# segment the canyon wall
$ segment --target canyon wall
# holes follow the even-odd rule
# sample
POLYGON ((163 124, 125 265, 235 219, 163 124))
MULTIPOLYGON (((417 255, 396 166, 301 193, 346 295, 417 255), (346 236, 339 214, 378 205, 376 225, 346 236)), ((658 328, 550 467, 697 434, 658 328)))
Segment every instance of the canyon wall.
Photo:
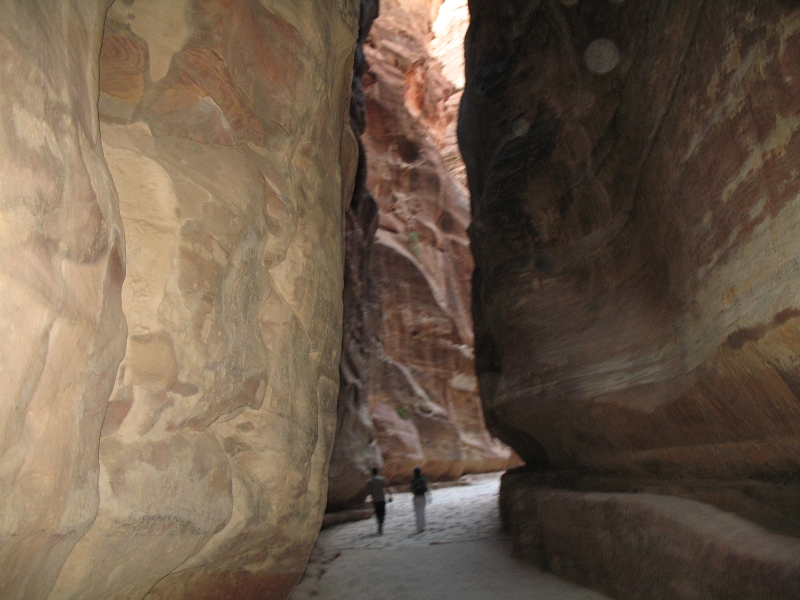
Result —
POLYGON ((0 5, 3 82, 0 139, 2 256, 0 327, 7 342, 0 358, 0 380, 6 400, 2 405, 0 595, 4 598, 286 598, 303 570, 325 507, 328 465, 334 434, 341 333, 344 210, 352 194, 358 152, 347 114, 359 6, 350 0, 287 2, 280 0, 193 1, 119 0, 115 2, 7 2, 0 5))
POLYGON ((92 524, 99 506, 97 446, 106 406, 125 347, 126 327, 121 302, 121 288, 125 274, 125 241, 114 185, 103 156, 97 114, 97 64, 106 6, 102 0, 68 4, 8 0, 0 4, 0 66, 4 92, 0 97, 0 330, 3 342, 0 352, 0 491, 0 598, 46 598, 72 548, 92 524))
MULTIPOLYGON (((550 470, 550 475, 506 478, 504 494, 509 502, 543 486, 680 495, 709 502, 783 533, 800 534, 800 321, 797 225, 800 221, 800 61, 800 10, 791 2, 602 1, 520 2, 497 0, 470 0, 471 24, 466 41, 467 82, 460 110, 459 134, 472 200, 471 244, 475 260, 473 308, 477 370, 484 409, 491 431, 518 451, 528 464, 550 470)), ((510 510, 534 532, 536 511, 510 510)), ((695 597, 674 591, 659 597, 695 597)))
POLYGON ((797 51, 800 41, 800 13, 779 2, 762 3, 758 9, 735 3, 723 9, 691 2, 532 4, 523 8, 512 3, 475 0, 468 44, 468 84, 461 110, 460 133, 473 201, 472 246, 476 258, 475 305, 477 362, 485 408, 506 440, 514 440, 526 459, 607 472, 728 477, 797 473, 800 438, 800 355, 797 351, 800 278, 795 275, 800 182, 797 51))
POLYGON ((371 254, 378 222, 378 206, 366 186, 367 170, 367 156, 360 138, 366 129, 366 100, 363 87, 363 77, 368 67, 364 54, 364 45, 373 23, 379 12, 379 0, 361 0, 361 14, 358 39, 355 52, 350 103, 350 117, 351 127, 358 140, 359 159, 352 199, 345 214, 345 261, 343 297, 344 303, 342 350, 339 372, 340 379, 335 440, 328 474, 329 482, 327 505, 331 508, 342 508, 361 503, 365 495, 365 482, 371 474, 371 468, 381 461, 371 417, 367 384, 375 349, 371 332, 371 308, 374 304, 374 292, 369 271, 371 254))
POLYGON ((364 201, 354 198, 351 220, 361 225, 348 230, 347 276, 354 285, 346 303, 345 344, 342 378, 354 382, 341 388, 339 404, 339 429, 331 469, 330 508, 363 501, 370 467, 383 465, 383 474, 393 482, 407 482, 414 467, 420 465, 431 479, 454 479, 466 472, 501 470, 516 460, 509 450, 489 436, 484 424, 473 366, 471 318, 469 312, 471 260, 466 233, 469 211, 463 164, 456 144, 457 108, 463 79, 461 42, 469 18, 465 0, 450 0, 440 3, 385 0, 362 49, 369 68, 363 74, 365 125, 362 138, 366 156, 366 186, 377 205, 377 230, 371 238, 376 223, 363 221, 364 201))

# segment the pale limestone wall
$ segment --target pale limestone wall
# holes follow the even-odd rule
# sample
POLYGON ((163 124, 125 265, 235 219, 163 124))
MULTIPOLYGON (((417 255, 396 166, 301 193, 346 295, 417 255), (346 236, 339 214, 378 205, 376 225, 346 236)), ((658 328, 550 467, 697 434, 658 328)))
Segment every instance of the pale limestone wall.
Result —
POLYGON ((2 5, 1 40, 10 50, 2 62, 13 93, 3 95, 1 166, 19 180, 2 177, 4 235, 0 271, 4 288, 0 321, 10 344, 0 359, 0 381, 17 407, 3 404, 2 473, 12 493, 1 500, 0 598, 285 598, 303 569, 319 525, 327 488, 326 469, 333 437, 341 331, 343 208, 351 196, 356 150, 347 115, 358 7, 354 1, 170 2, 136 0, 115 2, 108 13, 100 52, 105 5, 81 9, 2 5), (51 106, 39 100, 42 79, 52 92, 51 106), (127 275, 123 281, 123 227, 127 244, 127 275), (102 148, 97 114, 98 54, 102 148), (14 538, 35 532, 39 537, 14 545, 14 538))

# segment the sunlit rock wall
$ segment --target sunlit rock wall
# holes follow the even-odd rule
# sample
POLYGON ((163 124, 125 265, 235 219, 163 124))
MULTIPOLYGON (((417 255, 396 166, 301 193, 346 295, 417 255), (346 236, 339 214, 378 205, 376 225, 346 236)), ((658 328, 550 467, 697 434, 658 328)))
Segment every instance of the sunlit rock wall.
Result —
POLYGON ((800 210, 800 9, 787 2, 733 3, 652 0, 637 2, 526 2, 471 0, 472 21, 467 40, 467 83, 460 114, 459 134, 473 202, 472 248, 476 261, 474 305, 477 365, 484 407, 493 431, 530 461, 610 475, 669 477, 795 479, 800 471, 800 281, 798 266, 800 210))
POLYGON ((3 401, 0 596, 4 598, 285 598, 303 570, 325 506, 327 469, 334 433, 342 315, 343 211, 351 195, 358 154, 347 114, 359 6, 349 0, 327 2, 118 0, 105 15, 109 3, 3 2, 0 11, 4 95, 0 130, 2 177, 1 326, 9 343, 0 359, 3 401))
POLYGON ((379 347, 369 384, 373 421, 385 465, 385 474, 392 480, 407 480, 414 466, 420 466, 433 478, 455 478, 466 472, 502 469, 508 464, 509 450, 495 443, 486 431, 479 403, 472 356, 473 335, 469 309, 471 261, 465 229, 469 219, 467 194, 441 156, 458 113, 449 101, 459 88, 442 73, 442 63, 430 55, 431 30, 437 14, 430 2, 384 2, 364 51, 371 68, 365 77, 367 129, 363 139, 369 159, 368 186, 379 205, 379 226, 372 254, 370 274, 376 297, 372 331, 379 347))
MULTIPOLYGON (((379 17, 364 34, 362 67, 357 56, 356 75, 363 83, 353 88, 354 129, 363 135, 366 192, 357 187, 349 213, 345 290, 345 328, 336 442, 330 469, 329 508, 334 509, 362 502, 366 494, 365 484, 372 466, 381 466, 393 482, 407 482, 414 466, 422 466, 431 478, 453 479, 464 473, 502 469, 519 459, 487 433, 481 410, 473 364, 471 320, 469 313, 471 259, 465 230, 469 217, 464 168, 456 142, 457 114, 463 80, 463 38, 469 19, 466 0, 381 0, 379 17)), ((371 24, 379 3, 364 0, 362 7, 371 24)))

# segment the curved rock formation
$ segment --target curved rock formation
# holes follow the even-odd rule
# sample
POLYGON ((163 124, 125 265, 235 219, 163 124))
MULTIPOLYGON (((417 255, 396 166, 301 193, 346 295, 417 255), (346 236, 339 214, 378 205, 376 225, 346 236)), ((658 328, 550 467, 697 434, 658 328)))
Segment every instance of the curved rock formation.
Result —
POLYGON ((468 17, 465 0, 449 0, 445 3, 384 1, 363 50, 370 67, 364 74, 366 128, 360 123, 368 166, 366 184, 371 196, 357 195, 349 214, 346 291, 345 344, 339 410, 339 423, 330 474, 329 507, 336 508, 363 501, 370 466, 382 463, 385 475, 393 482, 406 482, 414 466, 421 466, 433 479, 454 479, 466 472, 499 471, 515 461, 508 449, 491 438, 484 425, 473 368, 471 319, 469 313, 471 259, 465 230, 469 217, 466 189, 462 186, 464 171, 455 138, 462 47, 456 40, 465 32, 468 17), (378 206, 378 228, 373 241, 372 197, 378 206), (431 38, 434 24, 440 37, 431 38), (435 19, 441 7, 443 19, 435 19))
POLYGON ((800 424, 796 339, 800 278, 793 275, 800 172, 797 166, 798 127, 795 49, 800 42, 800 13, 779 2, 763 3, 758 10, 705 6, 692 2, 606 3, 601 7, 475 1, 468 43, 468 86, 462 103, 460 133, 473 198, 472 249, 476 258, 475 305, 477 361, 484 404, 502 438, 512 442, 527 460, 615 473, 741 477, 797 472, 800 424), (607 58, 591 56, 597 39, 606 39, 617 51, 607 58), (615 60, 619 62, 606 72, 592 61, 615 60))
MULTIPOLYGON (((467 82, 460 113, 459 134, 472 196, 471 244, 476 263, 473 301, 477 372, 489 428, 532 464, 554 470, 552 485, 587 491, 652 491, 696 498, 755 520, 772 529, 797 535, 800 461, 800 316, 796 225, 800 216, 800 107, 800 11, 790 3, 774 1, 749 4, 651 0, 640 2, 529 2, 470 0, 472 22, 467 38, 467 82)), ((521 483, 510 477, 503 493, 510 498, 521 483)), ((534 532, 536 516, 529 522, 519 526, 534 532)), ((677 591, 662 597, 688 597, 677 591)))
POLYGON ((2 468, 0 594, 3 598, 286 598, 303 570, 325 507, 327 465, 333 441, 341 339, 343 212, 351 193, 358 154, 346 120, 358 8, 348 0, 323 3, 243 0, 182 1, 122 0, 111 2, 26 2, 4 2, 0 10, 4 94, 1 103, 2 235, 0 327, 8 343, 0 360, 0 383, 4 392, 0 461, 2 468))

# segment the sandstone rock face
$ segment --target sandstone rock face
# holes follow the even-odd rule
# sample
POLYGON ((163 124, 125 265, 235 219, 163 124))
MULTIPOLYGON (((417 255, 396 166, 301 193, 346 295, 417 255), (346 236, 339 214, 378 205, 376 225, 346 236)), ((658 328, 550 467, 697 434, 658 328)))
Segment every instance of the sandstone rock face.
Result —
POLYGON ((455 41, 466 28, 466 3, 459 0, 438 3, 385 0, 363 48, 370 69, 364 75, 366 125, 362 138, 368 164, 366 185, 378 206, 378 227, 372 246, 365 246, 375 228, 373 212, 364 213, 364 201, 357 196, 348 220, 359 225, 348 229, 347 275, 353 288, 346 287, 345 350, 342 371, 343 385, 339 402, 339 428, 331 469, 330 508, 363 501, 370 466, 383 463, 384 474, 393 482, 407 482, 414 466, 422 466, 430 478, 453 479, 464 473, 504 469, 513 459, 509 450, 491 439, 483 422, 473 365, 471 320, 469 314, 471 260, 465 230, 469 217, 466 189, 460 183, 464 170, 454 140, 460 82, 447 79, 447 73, 457 80, 459 72, 460 44, 455 41), (431 37, 435 23, 444 42, 431 37), (439 13, 450 19, 437 19, 439 13))
POLYGON ((2 140, 2 326, 9 344, 0 360, 0 380, 9 403, 3 405, 2 464, 3 484, 0 595, 4 598, 285 598, 302 572, 320 524, 327 488, 327 466, 333 441, 341 339, 343 212, 352 190, 358 152, 346 118, 359 7, 349 0, 326 2, 120 0, 114 3, 65 4, 3 3, 0 30, 4 82, 2 140))
POLYGON ((800 10, 779 1, 751 5, 680 2, 513 2, 474 0, 467 44, 467 81, 458 128, 473 200, 472 247, 476 262, 474 305, 477 364, 484 407, 493 430, 531 462, 609 475, 735 479, 796 477, 800 466, 800 363, 796 224, 800 216, 799 91, 800 10))
POLYGON ((107 402, 125 346, 125 321, 119 296, 125 272, 125 245, 114 186, 103 157, 96 108, 98 92, 97 65, 106 2, 48 3, 9 0, 0 4, 0 78, 4 87, 0 99, 0 335, 3 339, 0 366, 0 597, 8 600, 46 597, 71 549, 92 524, 99 504, 97 445, 107 402))
MULTIPOLYGON (((367 102, 367 129, 363 140, 369 157, 368 186, 379 205, 379 227, 373 247, 370 274, 377 298, 373 319, 375 336, 379 346, 370 385, 370 400, 377 438, 382 451, 386 476, 394 481, 407 481, 414 466, 421 466, 431 478, 456 478, 463 473, 504 469, 513 459, 508 449, 496 443, 487 432, 480 407, 472 355, 473 336, 469 309, 471 262, 465 228, 470 218, 466 190, 458 183, 459 165, 450 170, 443 156, 455 151, 453 134, 458 110, 451 98, 458 93, 457 83, 446 79, 440 61, 430 55, 430 30, 440 8, 454 5, 450 0, 441 7, 434 3, 384 2, 381 17, 376 21, 365 53, 371 67, 365 83, 367 102)), ((464 31, 466 22, 451 22, 451 29, 464 31)), ((450 52, 451 60, 457 62, 460 52, 450 52)))
MULTIPOLYGON (((797 225, 800 214, 800 136, 798 132, 800 9, 779 1, 751 5, 687 2, 529 2, 470 0, 471 24, 466 43, 467 81, 459 117, 459 133, 472 199, 471 243, 476 264, 473 299, 477 374, 489 429, 542 471, 539 483, 513 477, 504 482, 502 496, 519 547, 540 553, 537 560, 568 576, 629 598, 785 597, 798 576, 796 561, 785 562, 778 547, 796 548, 759 533, 743 552, 722 530, 738 527, 720 516, 719 531, 676 520, 666 505, 695 506, 689 499, 712 504, 781 533, 799 535, 800 484, 800 328, 797 225), (651 502, 641 495, 615 501, 589 492, 644 492, 685 497, 651 502), (670 583, 656 594, 643 572, 625 571, 634 559, 648 562, 654 580, 670 583), (636 523, 644 538, 632 546, 611 539, 636 523), (687 548, 688 563, 677 564, 663 547, 687 548), (571 490, 570 494, 548 496, 547 487, 571 490), (742 574, 772 573, 755 583, 742 574)), ((717 519, 717 510, 703 504, 689 520, 717 519)))
POLYGON ((369 275, 369 268, 372 246, 378 222, 378 211, 376 202, 366 187, 367 159, 360 137, 366 129, 366 102, 362 79, 368 67, 364 54, 364 44, 379 10, 379 0, 361 0, 359 31, 354 60, 350 110, 351 127, 359 142, 359 158, 353 196, 346 212, 343 337, 340 367, 340 386, 337 407, 337 423, 335 441, 328 474, 329 482, 327 506, 332 509, 348 507, 362 502, 365 495, 365 482, 370 475, 372 466, 381 463, 380 453, 375 437, 366 385, 375 348, 369 329, 369 308, 374 302, 374 291, 369 275))
POLYGON ((473 367, 471 322, 469 314, 469 276, 472 267, 465 230, 469 218, 466 191, 442 158, 447 148, 454 149, 453 134, 457 106, 450 101, 458 87, 443 75, 442 66, 430 53, 431 28, 439 7, 428 3, 384 2, 364 51, 371 68, 365 77, 367 128, 363 138, 369 162, 367 185, 379 205, 379 225, 370 261, 371 308, 367 321, 375 346, 368 385, 372 417, 384 465, 384 474, 392 481, 407 481, 414 466, 422 466, 430 478, 455 479, 463 473, 500 469, 507 465, 511 454, 488 436, 480 409, 473 367))

